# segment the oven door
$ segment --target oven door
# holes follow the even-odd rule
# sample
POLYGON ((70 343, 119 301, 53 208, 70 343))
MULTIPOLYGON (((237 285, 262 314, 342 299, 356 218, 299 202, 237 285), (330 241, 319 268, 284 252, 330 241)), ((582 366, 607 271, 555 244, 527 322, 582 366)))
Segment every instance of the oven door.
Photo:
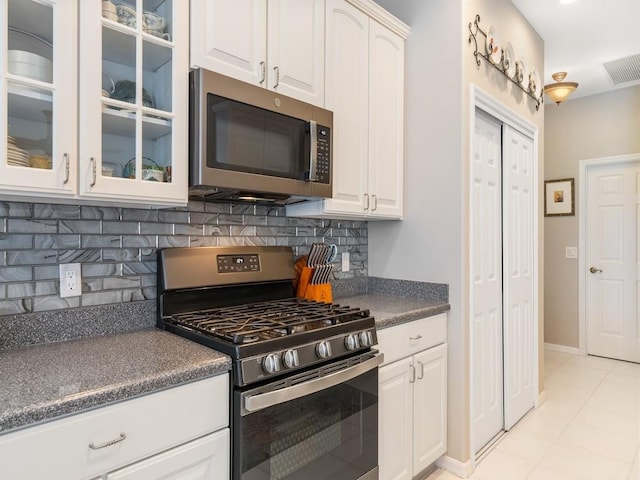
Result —
POLYGON ((234 391, 233 456, 233 480, 358 480, 378 480, 378 368, 384 356, 374 350, 364 354, 341 360, 246 391, 234 391))

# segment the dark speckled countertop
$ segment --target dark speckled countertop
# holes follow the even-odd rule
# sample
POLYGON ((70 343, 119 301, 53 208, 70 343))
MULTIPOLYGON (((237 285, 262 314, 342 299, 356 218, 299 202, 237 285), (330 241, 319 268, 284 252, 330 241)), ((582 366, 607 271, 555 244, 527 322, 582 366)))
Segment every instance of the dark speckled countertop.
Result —
POLYGON ((228 356, 175 335, 155 328, 136 331, 18 348, 0 352, 0 433, 6 431, 112 403, 139 395, 228 372, 232 364, 228 356))
POLYGON ((372 294, 366 294, 335 299, 335 302, 344 305, 368 309, 376 321, 376 328, 381 329, 435 315, 449 311, 450 307, 449 302, 409 297, 400 297, 388 295, 372 294))

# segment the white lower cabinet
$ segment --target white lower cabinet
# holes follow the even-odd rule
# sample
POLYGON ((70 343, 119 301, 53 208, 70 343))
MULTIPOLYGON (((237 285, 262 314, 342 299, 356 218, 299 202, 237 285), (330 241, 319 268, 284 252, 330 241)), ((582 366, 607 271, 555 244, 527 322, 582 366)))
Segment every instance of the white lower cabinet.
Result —
POLYGON ((379 454, 380 480, 411 480, 435 462, 446 451, 447 381, 446 313, 378 331, 379 348, 385 354, 385 362, 379 370, 379 454))
POLYGON ((2 478, 59 480, 120 479, 221 479, 229 479, 229 375, 222 375, 195 382, 10 433, 0 436, 0 470, 2 478))

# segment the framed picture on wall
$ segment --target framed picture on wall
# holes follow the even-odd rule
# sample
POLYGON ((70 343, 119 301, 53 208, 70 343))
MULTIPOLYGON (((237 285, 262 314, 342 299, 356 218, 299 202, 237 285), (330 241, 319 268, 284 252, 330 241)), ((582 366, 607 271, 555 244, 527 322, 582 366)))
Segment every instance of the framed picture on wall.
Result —
POLYGON ((574 178, 566 178, 568 179, 548 180, 544 181, 544 216, 571 216, 575 215, 575 203, 574 178))

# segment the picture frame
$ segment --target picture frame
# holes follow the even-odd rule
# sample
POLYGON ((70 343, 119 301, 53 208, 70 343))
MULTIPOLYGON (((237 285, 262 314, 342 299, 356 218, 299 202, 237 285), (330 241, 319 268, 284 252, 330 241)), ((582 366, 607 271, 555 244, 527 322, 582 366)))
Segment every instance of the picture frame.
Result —
POLYGON ((545 180, 544 185, 544 216, 575 216, 575 193, 574 178, 566 178, 555 180, 545 180))

